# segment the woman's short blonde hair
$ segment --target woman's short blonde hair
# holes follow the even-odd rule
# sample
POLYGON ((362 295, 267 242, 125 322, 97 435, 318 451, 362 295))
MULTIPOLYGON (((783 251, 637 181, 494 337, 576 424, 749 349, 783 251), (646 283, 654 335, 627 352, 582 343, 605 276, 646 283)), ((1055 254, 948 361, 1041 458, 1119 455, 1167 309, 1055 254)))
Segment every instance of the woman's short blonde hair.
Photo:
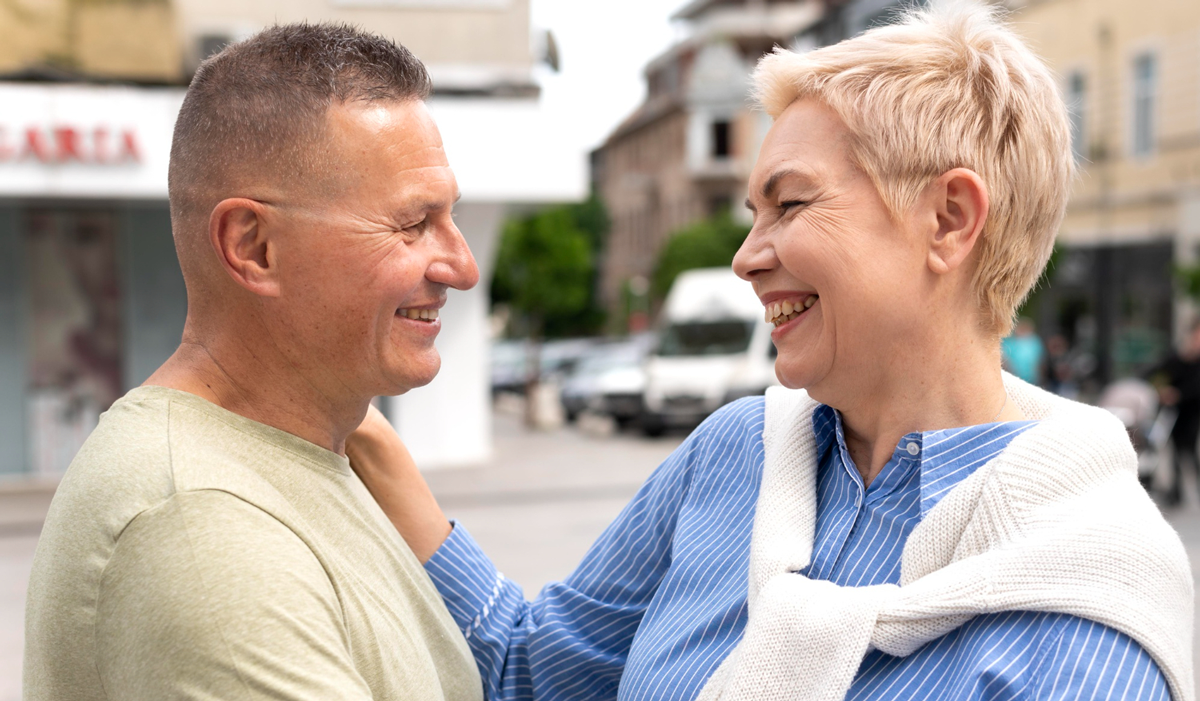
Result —
POLYGON ((928 183, 957 166, 971 169, 983 179, 990 195, 990 210, 979 244, 978 265, 973 282, 985 323, 1000 336, 1011 332, 1015 312, 1037 281, 1049 258, 1065 210, 1073 169, 1068 116, 1054 76, 1044 63, 1003 23, 995 9, 972 2, 936 3, 929 8, 909 10, 899 23, 877 28, 841 43, 805 53, 779 49, 761 59, 754 77, 756 99, 773 118, 801 98, 815 98, 839 113, 852 135, 851 156, 872 180, 894 217, 908 210, 928 183))

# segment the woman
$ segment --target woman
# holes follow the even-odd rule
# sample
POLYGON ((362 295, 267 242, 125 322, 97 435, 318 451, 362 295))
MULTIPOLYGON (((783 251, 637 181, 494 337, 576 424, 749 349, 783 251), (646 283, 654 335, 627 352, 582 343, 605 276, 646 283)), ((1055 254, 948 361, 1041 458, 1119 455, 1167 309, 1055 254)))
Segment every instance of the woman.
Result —
POLYGON ((656 472, 565 581, 547 586, 533 603, 501 576, 462 527, 445 521, 393 433, 372 419, 348 448, 355 467, 425 565, 472 648, 489 698, 760 699, 1191 698, 1191 577, 1182 546, 1137 485, 1133 454, 1119 423, 1098 410, 1058 399, 1001 372, 1000 341, 1048 258, 1065 205, 1072 168, 1066 112, 1048 70, 987 9, 961 7, 912 13, 905 21, 802 56, 780 50, 762 60, 755 77, 759 101, 774 120, 751 178, 749 200, 755 223, 733 266, 762 299, 778 350, 777 375, 788 389, 728 405, 701 425, 656 472))

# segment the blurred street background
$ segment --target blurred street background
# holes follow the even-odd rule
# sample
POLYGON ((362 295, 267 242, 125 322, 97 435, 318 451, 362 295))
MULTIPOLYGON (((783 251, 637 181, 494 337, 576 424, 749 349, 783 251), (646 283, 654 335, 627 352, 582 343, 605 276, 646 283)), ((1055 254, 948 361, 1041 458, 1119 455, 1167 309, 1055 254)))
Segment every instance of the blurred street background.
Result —
MULTIPOLYGON (((276 21, 345 21, 394 38, 427 62, 435 88, 430 103, 463 194, 455 216, 480 265, 483 282, 472 291, 452 295, 442 314, 442 372, 430 386, 380 402, 450 514, 462 519, 507 574, 533 594, 544 582, 565 576, 641 482, 699 420, 727 402, 774 385, 774 350, 756 298, 727 268, 749 228, 745 183, 770 121, 748 103, 748 76, 758 58, 778 45, 805 52, 895 19, 895 0, 0 0, 0 701, 19 699, 23 601, 32 554, 54 486, 105 408, 159 365, 178 344, 187 304, 170 233, 165 181, 172 126, 188 81, 204 58, 276 21)), ((1056 72, 1071 114, 1072 144, 1080 172, 1050 266, 1003 347, 1009 370, 1062 395, 1104 406, 1122 418, 1138 450, 1142 480, 1200 562, 1200 488, 1195 477, 1196 427, 1200 424, 1200 3, 1194 0, 994 0, 1056 72)))

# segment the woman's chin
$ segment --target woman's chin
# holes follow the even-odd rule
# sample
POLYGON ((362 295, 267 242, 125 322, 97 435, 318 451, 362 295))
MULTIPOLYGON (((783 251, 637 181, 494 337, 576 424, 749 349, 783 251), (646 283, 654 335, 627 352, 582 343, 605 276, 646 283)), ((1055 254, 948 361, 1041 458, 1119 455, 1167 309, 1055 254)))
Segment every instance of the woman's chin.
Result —
POLYGON ((783 387, 790 389, 810 389, 818 380, 818 373, 814 372, 814 369, 806 364, 796 363, 784 363, 781 358, 776 361, 775 369, 777 378, 783 387))

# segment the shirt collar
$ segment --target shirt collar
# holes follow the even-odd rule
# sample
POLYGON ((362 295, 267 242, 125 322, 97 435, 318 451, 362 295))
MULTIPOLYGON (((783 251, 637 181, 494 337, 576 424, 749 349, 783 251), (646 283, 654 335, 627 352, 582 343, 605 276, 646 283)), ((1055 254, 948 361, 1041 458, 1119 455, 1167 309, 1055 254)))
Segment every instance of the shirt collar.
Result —
MULTIPOLYGON (((922 517, 929 512, 950 490, 1004 450, 1015 437, 1037 423, 1032 420, 996 423, 906 434, 899 442, 887 466, 871 486, 871 490, 890 492, 902 483, 914 463, 920 471, 920 506, 922 517)), ((861 484, 845 444, 845 434, 840 412, 821 404, 812 416, 818 456, 823 455, 836 443, 843 464, 861 484)))

